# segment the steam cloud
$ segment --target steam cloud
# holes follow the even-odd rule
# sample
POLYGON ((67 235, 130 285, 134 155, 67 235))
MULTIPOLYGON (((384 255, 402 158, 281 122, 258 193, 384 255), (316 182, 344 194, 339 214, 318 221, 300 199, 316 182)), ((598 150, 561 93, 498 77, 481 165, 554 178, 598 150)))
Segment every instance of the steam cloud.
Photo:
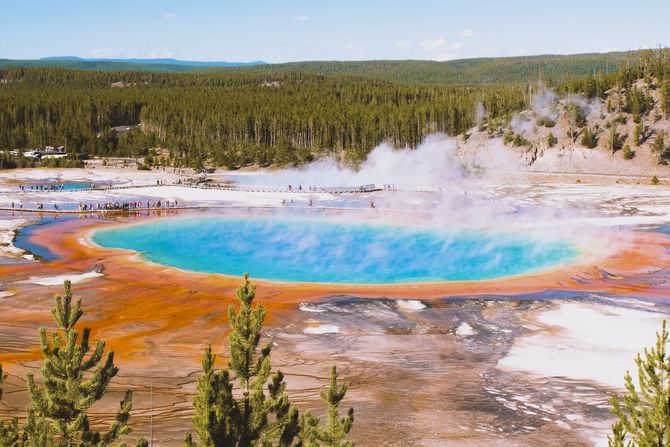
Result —
POLYGON ((383 144, 374 149, 363 163, 356 169, 345 166, 331 158, 316 161, 301 168, 275 172, 267 178, 261 178, 262 182, 277 185, 299 185, 306 187, 311 185, 326 186, 358 186, 366 184, 393 185, 399 188, 445 187, 468 179, 472 179, 475 171, 481 175, 482 169, 498 170, 522 169, 518 158, 506 150, 500 140, 491 140, 474 151, 467 151, 457 139, 436 134, 426 138, 426 141, 414 149, 396 149, 388 144, 383 144))
MULTIPOLYGON (((359 186, 368 184, 392 185, 396 191, 355 197, 367 208, 366 201, 375 201, 377 208, 391 210, 389 214, 375 213, 374 219, 414 225, 431 226, 443 229, 463 228, 487 231, 494 230, 525 233, 529 238, 537 238, 542 241, 561 239, 572 241, 578 246, 587 246, 586 255, 604 256, 630 242, 624 233, 616 234, 602 225, 590 225, 590 219, 599 215, 597 210, 585 206, 571 207, 569 198, 556 201, 542 195, 547 192, 534 192, 532 183, 526 176, 526 167, 519 153, 504 146, 501 138, 490 138, 483 134, 464 142, 460 139, 437 134, 430 136, 415 149, 397 149, 388 144, 382 144, 373 150, 365 161, 356 169, 345 166, 332 159, 323 159, 300 168, 277 171, 254 181, 280 186, 291 185, 305 189, 315 186, 359 186)), ((601 112, 602 104, 598 101, 590 101, 575 95, 559 97, 550 89, 533 96, 531 111, 522 112, 513 118, 511 125, 517 132, 531 132, 535 124, 534 117, 545 117, 557 121, 571 103, 580 107, 585 116, 601 112)), ((476 116, 482 120, 487 116, 483 106, 477 105, 476 116)), ((491 251, 493 247, 478 247, 484 253, 491 251)))
MULTIPOLYGON (((359 196, 350 200, 359 200, 362 208, 367 208, 367 201, 375 201, 377 209, 391 210, 391 214, 373 213, 376 220, 446 229, 463 228, 487 231, 522 232, 530 238, 542 240, 571 240, 577 245, 588 244, 594 253, 605 253, 622 242, 620 237, 614 245, 608 237, 602 237, 606 230, 600 227, 589 228, 584 219, 589 210, 568 208, 566 202, 558 203, 540 197, 528 198, 531 184, 517 155, 504 146, 500 138, 464 141, 442 135, 433 135, 415 149, 396 149, 385 143, 373 150, 366 161, 356 171, 331 159, 317 161, 299 169, 282 170, 262 177, 259 181, 268 184, 308 188, 312 186, 358 186, 366 184, 393 185, 398 191, 359 196)), ((484 252, 491 251, 492 247, 479 247, 484 252)))

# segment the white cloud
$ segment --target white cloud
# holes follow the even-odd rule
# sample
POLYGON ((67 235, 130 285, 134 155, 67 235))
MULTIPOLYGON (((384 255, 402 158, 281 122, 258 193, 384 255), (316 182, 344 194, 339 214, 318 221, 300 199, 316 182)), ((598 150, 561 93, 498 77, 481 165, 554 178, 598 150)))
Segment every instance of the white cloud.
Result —
POLYGON ((447 57, 440 57, 441 55, 438 55, 441 59, 451 59, 454 54, 453 51, 459 50, 463 47, 463 43, 458 41, 450 43, 448 41, 443 35, 438 37, 425 39, 420 42, 420 45, 424 50, 438 52, 442 52, 442 55, 450 55, 447 57), (446 53, 445 50, 450 50, 453 52, 446 53))
POLYGON ((122 59, 145 58, 157 59, 164 58, 174 58, 177 56, 175 52, 166 47, 148 52, 144 51, 140 52, 134 50, 128 51, 122 51, 109 47, 90 49, 88 57, 95 59, 122 59))
POLYGON ((342 52, 349 57, 357 59, 361 59, 368 58, 368 51, 367 47, 353 44, 347 44, 342 48, 342 52))
POLYGON ((161 13, 160 19, 163 20, 171 20, 175 18, 176 18, 176 13, 172 12, 167 12, 162 14, 161 13))
MULTIPOLYGON (((598 51, 600 53, 618 52, 622 51, 621 47, 605 47, 607 48, 603 48, 598 51)), ((646 48, 648 47, 643 47, 646 48)), ((650 46, 649 48, 651 48, 650 46)))
POLYGON ((459 59, 460 55, 456 52, 444 52, 436 55, 435 60, 440 61, 445 61, 450 60, 459 59))
POLYGON ((148 54, 147 57, 151 59, 157 59, 174 58, 176 57, 176 53, 167 49, 162 49, 164 50, 153 51, 148 54))
POLYGON ((293 19, 294 20, 298 22, 305 22, 309 20, 309 17, 305 15, 297 15, 299 16, 294 16, 293 19))
POLYGON ((396 41, 398 42, 394 42, 394 47, 399 48, 405 49, 411 47, 411 43, 408 41, 396 41))
POLYGON ((420 42, 421 47, 427 50, 437 50, 442 48, 446 45, 447 41, 445 37, 441 36, 440 37, 432 38, 425 39, 420 42))
POLYGON ((103 48, 96 48, 89 51, 91 58, 117 58, 122 57, 122 53, 115 49, 108 47, 103 48))
POLYGON ((466 28, 460 32, 459 35, 466 38, 472 37, 475 35, 471 28, 466 28))
POLYGON ((500 48, 496 47, 482 47, 475 51, 471 53, 467 56, 472 57, 493 57, 500 56, 503 54, 500 48))

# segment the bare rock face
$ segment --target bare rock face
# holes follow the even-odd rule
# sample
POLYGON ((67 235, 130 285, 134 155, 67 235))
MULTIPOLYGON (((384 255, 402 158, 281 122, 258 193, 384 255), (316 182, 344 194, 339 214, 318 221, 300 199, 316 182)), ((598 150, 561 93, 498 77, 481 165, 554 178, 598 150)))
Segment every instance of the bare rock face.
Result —
POLYGON ((523 151, 521 157, 524 163, 528 166, 532 166, 535 162, 537 159, 538 155, 539 147, 534 146, 523 151))
POLYGON ((498 125, 484 121, 467 133, 468 137, 459 147, 459 152, 466 164, 509 170, 516 163, 515 169, 537 172, 550 172, 649 177, 654 176, 670 176, 670 170, 663 158, 652 146, 658 134, 665 135, 666 146, 670 146, 670 124, 661 105, 662 98, 656 82, 640 79, 632 86, 649 98, 653 106, 648 112, 638 117, 627 111, 626 104, 630 91, 614 88, 606 91, 603 98, 588 99, 575 94, 559 97, 552 91, 545 91, 533 97, 533 108, 516 114, 506 125, 498 125), (593 135, 596 144, 591 148, 583 144, 586 129, 593 135), (629 149, 624 157, 624 145, 629 149), (642 132, 636 129, 641 124, 642 132), (616 143, 611 142, 615 134, 616 143))

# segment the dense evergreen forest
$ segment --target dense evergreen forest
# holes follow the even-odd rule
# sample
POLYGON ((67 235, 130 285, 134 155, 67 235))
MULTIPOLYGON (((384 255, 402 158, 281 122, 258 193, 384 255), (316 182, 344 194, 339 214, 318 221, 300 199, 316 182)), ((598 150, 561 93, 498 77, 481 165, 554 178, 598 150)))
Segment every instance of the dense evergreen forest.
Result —
POLYGON ((170 149, 170 163, 196 166, 207 161, 232 167, 255 163, 260 165, 302 163, 323 155, 334 155, 354 162, 362 160, 372 148, 385 140, 399 147, 417 146, 428 133, 444 132, 454 136, 474 125, 476 104, 481 103, 494 116, 504 116, 524 106, 524 89, 523 85, 502 85, 481 87, 404 85, 344 76, 327 76, 295 72, 276 73, 194 74, 168 74, 144 72, 90 72, 59 69, 4 69, 0 76, 0 148, 11 149, 64 145, 77 154, 108 156, 114 155, 137 156, 146 155, 147 149, 158 146, 170 149), (119 135, 111 127, 139 123, 143 126, 119 135))
MULTIPOLYGON (((75 160, 93 156, 144 156, 152 154, 152 148, 167 148, 154 163, 198 167, 209 164, 237 167, 254 164, 261 166, 299 164, 327 155, 355 164, 364 159, 372 148, 385 141, 397 147, 416 147, 427 134, 438 132, 457 136, 478 123, 477 109, 482 105, 488 119, 504 121, 529 104, 529 83, 523 82, 487 84, 482 80, 492 75, 490 70, 475 73, 470 84, 436 84, 393 82, 339 73, 329 75, 261 66, 189 73, 89 71, 54 68, 0 68, 0 150, 25 150, 64 145, 75 160), (141 124, 129 131, 117 132, 112 127, 141 124)), ((556 84, 557 90, 584 93, 593 98, 615 85, 628 85, 639 77, 654 76, 662 82, 670 78, 670 59, 666 50, 639 52, 618 71, 575 78, 556 84)), ((517 71, 529 69, 514 65, 508 66, 504 60, 491 68, 502 80, 514 78, 517 71)), ((22 163, 4 154, 3 160, 5 168, 22 163)))

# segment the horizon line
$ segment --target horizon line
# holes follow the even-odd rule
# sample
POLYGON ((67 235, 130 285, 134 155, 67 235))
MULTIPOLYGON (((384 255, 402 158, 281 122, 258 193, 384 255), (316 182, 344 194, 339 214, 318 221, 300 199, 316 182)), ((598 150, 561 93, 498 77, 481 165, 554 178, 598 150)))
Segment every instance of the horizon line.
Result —
POLYGON ((504 59, 549 56, 572 56, 597 54, 602 55, 621 53, 628 53, 647 50, 663 49, 668 47, 659 45, 655 47, 606 51, 593 51, 570 53, 554 52, 491 56, 475 56, 441 60, 435 59, 412 58, 398 59, 381 58, 349 59, 313 59, 278 61, 268 61, 262 58, 246 61, 219 59, 200 59, 172 57, 111 57, 107 58, 87 57, 72 55, 51 55, 32 58, 17 59, 4 57, 0 57, 0 60, 11 61, 40 61, 57 60, 67 61, 67 59, 92 62, 118 62, 139 60, 150 61, 168 61, 202 63, 226 63, 275 65, 308 62, 399 62, 408 61, 431 62, 439 63, 464 60, 489 59, 504 59))

